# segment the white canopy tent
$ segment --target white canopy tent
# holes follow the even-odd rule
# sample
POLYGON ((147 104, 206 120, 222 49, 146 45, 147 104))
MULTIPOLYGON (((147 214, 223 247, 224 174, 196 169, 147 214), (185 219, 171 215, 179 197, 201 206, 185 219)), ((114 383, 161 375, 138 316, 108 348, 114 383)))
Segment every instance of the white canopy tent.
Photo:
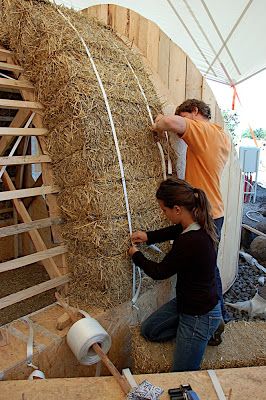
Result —
MULTIPOLYGON (((266 43, 265 39, 266 33, 266 4, 265 0, 170 0, 116 0, 112 0, 111 4, 116 4, 133 10, 156 23, 191 59, 205 78, 231 85, 235 85, 266 69, 266 43)), ((107 1, 93 0, 56 0, 56 3, 80 10, 94 5, 111 3, 107 1)))

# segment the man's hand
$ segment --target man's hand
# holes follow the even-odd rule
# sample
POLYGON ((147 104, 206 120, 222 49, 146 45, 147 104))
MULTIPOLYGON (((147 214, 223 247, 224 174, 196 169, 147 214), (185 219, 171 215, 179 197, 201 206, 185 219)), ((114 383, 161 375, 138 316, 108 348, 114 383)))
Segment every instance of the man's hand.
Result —
POLYGON ((138 251, 139 251, 137 247, 135 246, 131 246, 128 251, 129 256, 131 257, 138 251))
POLYGON ((165 134, 165 131, 169 131, 175 133, 179 136, 182 137, 182 136, 185 132, 186 128, 186 119, 180 116, 176 115, 168 115, 158 114, 156 118, 155 117, 155 122, 156 123, 152 124, 151 130, 161 136, 165 134))
POLYGON ((159 122, 160 120, 164 118, 164 115, 162 114, 158 114, 155 119, 155 122, 152 124, 151 129, 154 132, 159 133, 161 133, 159 134, 164 133, 164 129, 159 122))
POLYGON ((140 243, 144 243, 148 240, 147 233, 143 231, 135 231, 137 232, 133 232, 131 236, 132 243, 135 244, 140 243))

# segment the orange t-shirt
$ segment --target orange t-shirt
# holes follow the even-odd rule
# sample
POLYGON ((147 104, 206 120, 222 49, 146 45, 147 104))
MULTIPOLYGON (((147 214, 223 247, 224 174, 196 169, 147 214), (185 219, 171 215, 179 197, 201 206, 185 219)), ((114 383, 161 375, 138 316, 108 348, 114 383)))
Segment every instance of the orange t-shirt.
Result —
POLYGON ((188 146, 187 152, 186 171, 185 179, 194 187, 202 189, 207 196, 211 205, 213 218, 221 218, 224 214, 224 210, 220 187, 220 180, 224 167, 229 155, 231 144, 229 137, 222 129, 220 126, 206 121, 191 120, 185 117, 186 123, 186 130, 182 137, 188 146))

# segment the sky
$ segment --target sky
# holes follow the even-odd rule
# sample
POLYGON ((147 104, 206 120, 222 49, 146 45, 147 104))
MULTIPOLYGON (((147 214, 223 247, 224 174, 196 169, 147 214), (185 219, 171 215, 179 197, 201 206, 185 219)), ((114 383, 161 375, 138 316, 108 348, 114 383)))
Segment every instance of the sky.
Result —
MULTIPOLYGON (((262 128, 266 129, 266 99, 265 95, 266 89, 266 71, 264 71, 236 86, 237 92, 242 105, 242 107, 236 99, 236 110, 239 114, 241 123, 240 126, 244 131, 250 125, 253 129, 262 128)), ((212 90, 221 109, 231 109, 232 103, 233 92, 232 88, 226 85, 214 82, 209 80, 208 82, 212 90)))

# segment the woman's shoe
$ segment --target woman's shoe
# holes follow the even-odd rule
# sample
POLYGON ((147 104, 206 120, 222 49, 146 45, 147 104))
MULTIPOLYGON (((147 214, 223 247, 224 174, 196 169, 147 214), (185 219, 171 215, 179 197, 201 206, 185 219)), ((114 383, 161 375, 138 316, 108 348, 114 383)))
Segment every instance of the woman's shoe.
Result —
POLYGON ((208 344, 210 346, 217 346, 222 343, 222 333, 224 332, 225 324, 223 320, 222 320, 219 325, 217 329, 214 333, 212 337, 209 339, 208 344))

